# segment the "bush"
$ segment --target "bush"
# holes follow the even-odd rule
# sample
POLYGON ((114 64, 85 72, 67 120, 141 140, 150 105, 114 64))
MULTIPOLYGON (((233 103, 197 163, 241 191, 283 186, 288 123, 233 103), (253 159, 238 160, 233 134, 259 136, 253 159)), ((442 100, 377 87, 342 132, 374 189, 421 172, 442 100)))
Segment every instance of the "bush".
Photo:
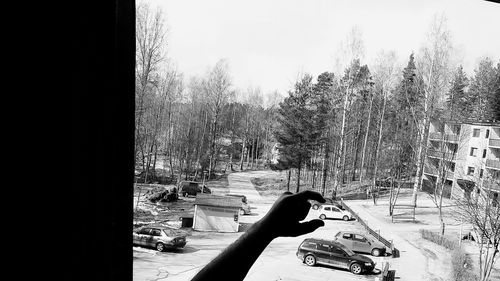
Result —
POLYGON ((452 275, 452 280, 457 281, 474 281, 478 279, 472 271, 472 261, 462 248, 458 247, 458 243, 440 235, 440 234, 432 231, 421 229, 420 231, 422 238, 423 238, 451 250, 452 266, 453 270, 452 275))
POLYGON ((458 245, 458 243, 440 235, 441 234, 432 231, 421 229, 420 231, 422 238, 426 239, 432 242, 442 246, 450 250, 454 250, 458 245))
POLYGON ((472 261, 468 255, 460 248, 456 248, 452 253, 452 258, 453 274, 452 272, 453 280, 458 281, 474 281, 479 279, 471 272, 472 266, 472 261))

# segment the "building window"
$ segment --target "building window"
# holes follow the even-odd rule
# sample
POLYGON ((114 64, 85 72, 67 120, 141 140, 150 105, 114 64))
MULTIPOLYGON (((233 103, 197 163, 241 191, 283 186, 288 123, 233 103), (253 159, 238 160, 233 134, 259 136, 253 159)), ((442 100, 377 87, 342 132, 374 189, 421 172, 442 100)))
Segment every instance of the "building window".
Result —
POLYGON ((485 138, 489 138, 489 132, 490 132, 488 128, 486 131, 486 133, 485 138))
POLYGON ((468 167, 467 175, 473 175, 474 173, 474 167, 468 167))
POLYGON ((480 129, 473 129, 473 137, 479 137, 480 133, 480 129))
POLYGON ((483 176, 483 169, 480 169, 480 173, 479 177, 482 178, 483 176))
POLYGON ((487 150, 485 149, 483 149, 483 154, 482 158, 486 158, 486 156, 487 150))
POLYGON ((471 147, 470 154, 470 156, 475 156, 473 157, 477 156, 477 148, 471 147))

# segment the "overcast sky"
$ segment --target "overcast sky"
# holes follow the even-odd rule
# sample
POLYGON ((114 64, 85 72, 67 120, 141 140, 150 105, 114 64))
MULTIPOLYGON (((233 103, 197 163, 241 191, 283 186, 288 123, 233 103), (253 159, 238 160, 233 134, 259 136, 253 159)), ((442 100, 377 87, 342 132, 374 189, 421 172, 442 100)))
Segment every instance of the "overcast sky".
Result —
POLYGON ((446 15, 453 42, 459 51, 459 56, 466 71, 471 74, 479 57, 488 56, 496 63, 500 58, 500 4, 479 0, 311 0, 253 0, 249 1, 225 0, 144 0, 152 5, 161 7, 165 14, 168 28, 168 56, 186 78, 195 75, 202 75, 221 58, 227 59, 234 87, 244 90, 251 86, 261 88, 264 93, 276 90, 283 95, 290 89, 299 73, 310 73, 315 77, 325 71, 334 71, 334 62, 339 44, 354 25, 362 31, 365 48, 365 59, 362 63, 370 64, 379 50, 394 50, 399 57, 401 67, 405 66, 412 51, 417 52, 423 42, 432 16, 438 12, 446 15))

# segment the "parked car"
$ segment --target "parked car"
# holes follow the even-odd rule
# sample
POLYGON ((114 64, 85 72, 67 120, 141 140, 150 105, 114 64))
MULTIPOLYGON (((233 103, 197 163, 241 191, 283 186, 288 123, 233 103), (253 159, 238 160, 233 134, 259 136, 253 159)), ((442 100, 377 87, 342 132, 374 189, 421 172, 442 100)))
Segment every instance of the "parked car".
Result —
POLYGON ((385 245, 382 243, 373 239, 367 235, 355 232, 343 231, 339 231, 335 236, 335 241, 336 241, 344 245, 348 248, 355 252, 368 253, 375 256, 385 255, 386 249, 385 245))
POLYGON ((350 270, 353 274, 360 274, 364 272, 371 272, 375 267, 376 263, 368 257, 361 255, 355 253, 341 243, 329 240, 313 238, 306 238, 299 246, 296 255, 302 262, 309 266, 313 266, 317 264, 329 265, 350 270))
POLYGON ((237 197, 241 198, 242 202, 242 207, 240 211, 240 215, 247 215, 251 213, 251 209, 249 204, 247 203, 247 199, 245 195, 237 194, 226 194, 226 196, 237 197))
POLYGON ((323 220, 329 218, 340 219, 344 219, 342 220, 347 221, 353 218, 352 214, 349 212, 345 210, 343 210, 334 205, 329 205, 325 204, 320 206, 318 210, 319 214, 319 218, 323 220))
POLYGON ((344 208, 341 203, 330 198, 323 198, 325 199, 325 203, 321 203, 315 200, 309 200, 309 201, 311 204, 311 208, 314 208, 312 209, 317 210, 321 205, 325 204, 334 205, 339 208, 343 210, 344 210, 344 208))
POLYGON ((196 194, 201 193, 211 194, 211 190, 206 186, 203 187, 203 190, 200 186, 200 182, 190 181, 181 181, 178 185, 179 194, 181 194, 184 198, 188 195, 196 196, 196 194))
POLYGON ((175 249, 182 248, 187 244, 186 237, 186 233, 180 230, 170 227, 159 225, 151 225, 149 226, 142 227, 133 232, 133 244, 146 247, 153 247, 157 250, 161 252, 167 249, 175 249))

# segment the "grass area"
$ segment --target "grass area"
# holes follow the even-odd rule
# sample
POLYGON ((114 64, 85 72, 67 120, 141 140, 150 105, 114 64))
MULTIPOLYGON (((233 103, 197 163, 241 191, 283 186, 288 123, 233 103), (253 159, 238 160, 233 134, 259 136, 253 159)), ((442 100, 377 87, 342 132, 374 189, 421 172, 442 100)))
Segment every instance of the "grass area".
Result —
POLYGON ((452 271, 452 276, 454 281, 471 281, 478 280, 477 276, 472 272, 472 260, 464 250, 460 246, 459 248, 458 242, 450 239, 445 236, 442 236, 438 233, 432 231, 421 229, 420 232, 421 236, 425 239, 442 246, 451 251, 453 272, 452 271))
POLYGON ((251 182, 254 186, 261 196, 279 196, 288 189, 286 187, 286 182, 278 178, 251 178, 250 180, 251 182))

